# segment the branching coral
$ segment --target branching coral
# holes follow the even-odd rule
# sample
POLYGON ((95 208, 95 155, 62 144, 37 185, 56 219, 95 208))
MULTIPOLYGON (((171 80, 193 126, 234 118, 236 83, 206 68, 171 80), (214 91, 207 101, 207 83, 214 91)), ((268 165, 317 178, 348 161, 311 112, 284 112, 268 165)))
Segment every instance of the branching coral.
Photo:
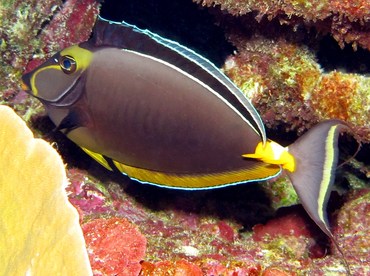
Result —
POLYGON ((25 124, 9 107, 0 106, 0 163, 1 167, 0 180, 0 275, 92 275, 82 232, 80 226, 77 212, 69 202, 65 190, 67 180, 62 160, 55 150, 45 141, 38 139, 34 139, 32 133, 25 124))

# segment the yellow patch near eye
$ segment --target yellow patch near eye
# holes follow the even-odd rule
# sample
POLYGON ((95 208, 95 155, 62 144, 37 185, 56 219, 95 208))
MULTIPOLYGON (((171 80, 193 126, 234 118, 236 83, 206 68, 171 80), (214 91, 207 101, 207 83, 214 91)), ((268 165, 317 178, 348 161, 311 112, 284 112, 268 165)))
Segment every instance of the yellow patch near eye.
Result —
POLYGON ((250 158, 258 159, 265 163, 281 165, 282 167, 290 172, 295 172, 295 160, 293 156, 288 151, 288 150, 277 143, 273 141, 268 141, 264 146, 262 142, 259 142, 255 150, 255 153, 251 154, 246 154, 242 155, 243 157, 250 158))
POLYGON ((75 45, 62 50, 60 53, 61 56, 69 56, 73 58, 76 62, 76 71, 83 70, 85 70, 90 64, 93 57, 93 53, 92 52, 77 45, 75 45))

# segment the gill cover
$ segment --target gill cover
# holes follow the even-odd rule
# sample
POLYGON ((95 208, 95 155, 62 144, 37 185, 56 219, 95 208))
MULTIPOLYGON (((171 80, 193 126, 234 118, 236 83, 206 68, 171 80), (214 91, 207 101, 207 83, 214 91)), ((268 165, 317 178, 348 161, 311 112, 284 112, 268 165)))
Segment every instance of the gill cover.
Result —
POLYGON ((36 97, 46 104, 51 102, 55 105, 62 105, 64 106, 69 105, 77 99, 79 95, 70 95, 70 92, 78 85, 78 81, 83 73, 88 67, 92 59, 93 53, 87 49, 77 45, 69 47, 56 54, 48 60, 41 66, 23 76, 22 78, 25 85, 32 90, 32 95, 36 97), (68 95, 68 101, 66 99, 68 95))

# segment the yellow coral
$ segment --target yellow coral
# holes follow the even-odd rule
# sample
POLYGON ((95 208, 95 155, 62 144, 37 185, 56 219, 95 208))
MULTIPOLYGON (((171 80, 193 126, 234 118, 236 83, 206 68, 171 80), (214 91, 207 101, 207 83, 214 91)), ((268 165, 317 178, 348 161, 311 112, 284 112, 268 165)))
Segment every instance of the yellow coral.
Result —
POLYGON ((0 106, 0 256, 0 275, 92 275, 82 231, 79 224, 78 213, 69 202, 65 190, 67 180, 62 160, 55 150, 46 142, 40 139, 34 139, 32 133, 25 124, 14 112, 10 107, 0 106))

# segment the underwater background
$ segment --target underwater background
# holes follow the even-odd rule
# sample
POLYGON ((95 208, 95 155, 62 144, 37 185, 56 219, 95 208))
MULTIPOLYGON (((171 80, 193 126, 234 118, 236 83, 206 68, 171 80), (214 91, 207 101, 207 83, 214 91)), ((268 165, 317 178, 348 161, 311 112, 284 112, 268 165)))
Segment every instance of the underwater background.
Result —
MULTIPOLYGON (((207 1, 97 1, 93 0, 39 1, 0 0, 0 29, 1 37, 0 104, 11 107, 26 122, 36 138, 42 138, 52 144, 62 157, 69 181, 66 188, 69 201, 78 211, 93 275, 212 275, 346 275, 340 254, 310 219, 298 203, 298 199, 286 176, 277 180, 207 191, 186 191, 170 190, 144 185, 107 171, 84 154, 80 149, 61 134, 52 132, 53 126, 41 104, 22 90, 20 78, 24 72, 32 70, 57 51, 88 39, 97 15, 116 21, 124 20, 181 43, 197 51, 220 67, 247 95, 260 113, 267 128, 268 136, 286 146, 321 120, 335 118, 348 122, 353 129, 353 135, 345 135, 340 139, 341 161, 350 160, 338 168, 335 189, 329 202, 328 212, 333 232, 354 275, 366 275, 370 273, 370 180, 370 4, 368 0, 342 1, 293 0, 275 1, 231 0, 207 1), (351 160, 359 142, 363 143, 360 152, 351 160)), ((22 182, 10 181, 19 169, 4 170, 0 193, 5 190, 5 185, 22 185, 24 191, 12 195, 21 202, 39 202, 45 199, 27 183, 27 174, 22 182)), ((26 262, 27 246, 21 244, 16 250, 18 257, 26 262)), ((44 176, 39 164, 33 163, 28 171, 44 176)), ((6 225, 11 219, 12 210, 1 217, 2 224, 6 225)), ((9 209, 11 198, 1 200, 2 209, 9 209)), ((61 226, 57 224, 48 228, 52 234, 61 226)), ((7 232, 5 228, 3 236, 16 236, 18 232, 7 232)), ((10 162, 1 154, 3 169, 10 162)), ((66 247, 58 254, 63 255, 71 248, 66 247)), ((38 235, 30 235, 29 239, 38 240, 38 235)), ((0 152, 9 144, 0 144, 0 152)), ((58 237, 51 235, 49 243, 58 237)), ((20 155, 16 153, 12 159, 16 160, 20 155)), ((44 213, 52 212, 45 207, 44 213)), ((9 267, 17 265, 8 262, 9 267)))

